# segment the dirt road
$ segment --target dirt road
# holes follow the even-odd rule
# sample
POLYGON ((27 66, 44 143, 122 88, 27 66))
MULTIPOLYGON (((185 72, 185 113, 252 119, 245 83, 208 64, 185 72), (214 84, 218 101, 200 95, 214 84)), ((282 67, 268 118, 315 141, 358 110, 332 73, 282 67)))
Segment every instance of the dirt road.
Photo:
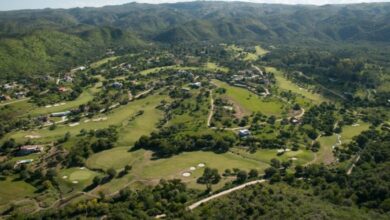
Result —
POLYGON ((202 204, 214 199, 218 198, 225 195, 229 194, 233 192, 244 188, 251 185, 255 185, 256 184, 265 182, 267 180, 256 180, 254 181, 248 182, 230 189, 223 191, 219 193, 206 198, 199 201, 187 207, 188 210, 192 210, 196 208, 202 204))

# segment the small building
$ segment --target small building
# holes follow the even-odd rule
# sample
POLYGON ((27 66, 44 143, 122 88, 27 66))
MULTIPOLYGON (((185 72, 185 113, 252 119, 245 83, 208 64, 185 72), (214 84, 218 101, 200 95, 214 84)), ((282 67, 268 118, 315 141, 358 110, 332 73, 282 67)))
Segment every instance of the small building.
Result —
POLYGON ((123 86, 123 84, 119 82, 115 82, 111 84, 111 87, 118 89, 121 89, 123 86))
POLYGON ((16 153, 19 155, 26 155, 34 153, 38 153, 43 151, 43 147, 39 145, 26 145, 21 147, 20 147, 18 152, 16 153))
POLYGON ((11 100, 11 97, 7 95, 0 95, 0 101, 4 101, 11 100))
POLYGON ((196 83, 191 83, 188 85, 192 88, 196 88, 196 89, 201 87, 201 82, 194 82, 196 83))
POLYGON ((14 94, 14 95, 17 99, 24 98, 26 94, 25 92, 17 92, 15 93, 14 94))
POLYGON ((61 117, 66 116, 72 113, 70 112, 72 111, 64 111, 66 112, 62 112, 52 113, 50 114, 52 118, 53 117, 61 117))
POLYGON ((241 129, 243 130, 239 130, 239 135, 241 138, 246 137, 250 135, 250 131, 247 129, 241 129))
POLYGON ((60 92, 66 92, 69 90, 65 87, 59 87, 58 90, 60 92))
POLYGON ((70 76, 69 77, 68 75, 64 77, 64 81, 69 83, 73 82, 74 79, 70 76))
POLYGON ((26 160, 21 160, 16 162, 15 167, 15 168, 19 165, 23 164, 27 164, 32 162, 35 160, 31 159, 24 159, 26 160))
POLYGON ((290 120, 291 123, 295 125, 300 123, 300 120, 294 117, 293 116, 290 120))

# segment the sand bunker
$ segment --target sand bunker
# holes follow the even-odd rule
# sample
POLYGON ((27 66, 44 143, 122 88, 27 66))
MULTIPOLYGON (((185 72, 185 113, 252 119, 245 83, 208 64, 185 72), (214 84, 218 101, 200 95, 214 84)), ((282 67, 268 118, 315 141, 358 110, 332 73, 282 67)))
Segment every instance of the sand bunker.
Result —
POLYGON ((76 122, 76 123, 69 124, 70 127, 74 127, 80 124, 81 123, 76 122))
POLYGON ((191 172, 192 171, 196 170, 196 167, 192 167, 194 166, 190 167, 191 172))
POLYGON ((298 160, 299 159, 295 157, 291 157, 293 158, 289 158, 294 161, 298 160))
POLYGON ((100 118, 92 119, 92 121, 96 122, 103 121, 107 120, 107 117, 102 117, 100 118))
POLYGON ((182 174, 183 177, 187 177, 191 176, 191 173, 187 172, 186 172, 182 174))
POLYGON ((68 176, 64 176, 61 178, 66 179, 68 178, 68 176))
POLYGON ((41 138, 41 136, 39 135, 26 135, 25 138, 34 139, 41 138))
POLYGON ((72 181, 73 184, 78 184, 78 181, 72 181))
POLYGON ((198 167, 205 167, 205 164, 204 163, 200 163, 199 162, 198 167))

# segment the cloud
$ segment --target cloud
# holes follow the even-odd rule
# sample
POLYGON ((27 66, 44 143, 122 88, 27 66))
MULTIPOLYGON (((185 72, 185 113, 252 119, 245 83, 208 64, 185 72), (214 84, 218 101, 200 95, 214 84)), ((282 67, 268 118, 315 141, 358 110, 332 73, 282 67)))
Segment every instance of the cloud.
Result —
MULTIPOLYGON (((100 7, 106 5, 114 5, 123 4, 128 2, 135 1, 145 3, 150 3, 154 4, 161 3, 185 2, 192 1, 190 0, 0 0, 0 10, 32 9, 45 8, 61 8, 84 7, 100 7)), ((266 3, 298 4, 314 4, 318 5, 327 4, 345 4, 349 3, 370 2, 376 2, 382 0, 245 0, 249 2, 266 3)), ((383 0, 386 2, 390 2, 390 0, 383 0)), ((233 0, 226 0, 231 1, 233 0)))

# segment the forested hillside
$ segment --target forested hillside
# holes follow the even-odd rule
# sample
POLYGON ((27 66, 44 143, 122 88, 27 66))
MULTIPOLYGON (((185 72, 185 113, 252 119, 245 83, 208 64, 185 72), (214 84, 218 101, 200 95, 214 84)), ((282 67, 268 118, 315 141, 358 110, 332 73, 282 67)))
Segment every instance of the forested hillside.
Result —
POLYGON ((199 42, 245 42, 262 41, 278 43, 306 42, 361 41, 388 42, 390 38, 390 4, 383 3, 373 4, 318 6, 297 6, 254 4, 247 3, 200 2, 153 5, 132 3, 119 6, 62 10, 54 10, 50 9, 0 12, 0 78, 14 77, 20 75, 32 75, 40 73, 52 73, 85 63, 90 60, 103 55, 106 49, 111 48, 126 50, 143 45, 147 42, 158 43, 199 42))

